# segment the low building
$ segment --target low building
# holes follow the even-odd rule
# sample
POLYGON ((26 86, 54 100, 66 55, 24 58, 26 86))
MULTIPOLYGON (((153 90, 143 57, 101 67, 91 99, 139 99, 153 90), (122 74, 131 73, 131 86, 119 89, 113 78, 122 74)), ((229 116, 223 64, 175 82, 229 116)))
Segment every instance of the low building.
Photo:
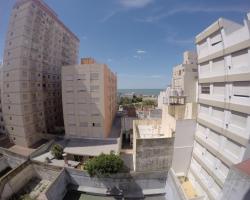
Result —
POLYGON ((161 120, 149 120, 133 120, 133 159, 134 171, 138 172, 159 171, 159 170, 168 171, 170 168, 172 163, 173 149, 174 138, 172 134, 166 134, 166 132, 163 132, 161 126, 161 120))
POLYGON ((64 66, 62 69, 62 90, 63 106, 64 116, 65 132, 66 136, 72 136, 94 138, 106 138, 110 135, 112 124, 116 113, 117 101, 116 103, 117 80, 116 75, 109 69, 107 65, 96 63, 93 59, 87 58, 82 60, 80 65, 64 66))
POLYGON ((120 138, 100 139, 93 139, 73 138, 72 137, 68 139, 63 139, 53 140, 49 142, 32 154, 31 157, 32 161, 40 162, 42 163, 46 163, 49 165, 63 167, 76 167, 79 165, 85 164, 83 163, 90 158, 100 155, 101 153, 108 154, 112 151, 116 154, 120 154, 120 138), (60 144, 63 148, 64 156, 64 160, 60 159, 56 159, 53 155, 51 151, 52 146, 56 144, 60 144))
POLYGON ((56 197, 48 199, 46 193, 46 192, 50 186, 56 179, 60 173, 61 169, 62 168, 49 166, 40 163, 36 163, 28 161, 26 161, 0 179, 0 199, 3 200, 13 199, 16 197, 20 197, 25 195, 28 200, 28 198, 33 199, 48 200, 56 198, 56 197))

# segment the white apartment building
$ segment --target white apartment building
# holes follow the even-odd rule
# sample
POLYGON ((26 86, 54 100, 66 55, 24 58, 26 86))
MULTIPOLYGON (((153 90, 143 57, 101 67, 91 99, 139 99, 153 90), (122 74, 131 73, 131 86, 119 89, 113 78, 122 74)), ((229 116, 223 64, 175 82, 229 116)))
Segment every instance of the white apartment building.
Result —
POLYGON ((216 200, 222 198, 222 189, 231 166, 245 160, 250 157, 250 147, 249 143, 250 135, 250 12, 247 18, 242 25, 226 19, 220 18, 206 29, 196 36, 196 41, 198 56, 198 62, 199 76, 198 85, 199 89, 198 98, 198 112, 197 123, 193 153, 188 176, 198 193, 205 195, 205 199, 212 199, 216 200))
POLYGON ((197 58, 197 54, 193 52, 187 51, 183 53, 183 63, 174 67, 173 69, 172 78, 172 83, 169 98, 169 103, 183 103, 183 105, 186 101, 187 103, 194 102, 196 97, 196 85, 198 73, 197 58))
POLYGON ((117 79, 115 74, 104 64, 97 63, 92 59, 88 58, 86 59, 82 59, 82 64, 65 66, 62 69, 62 87, 63 107, 65 130, 66 136, 93 138, 106 138, 110 135, 113 121, 116 113, 117 101, 116 103, 117 93, 117 79))
POLYGON ((54 132, 54 126, 63 126, 61 91, 61 66, 77 63, 78 57, 79 40, 58 18, 54 11, 50 8, 41 0, 19 0, 14 5, 10 18, 8 31, 6 37, 4 56, 3 73, 3 90, 2 94, 3 112, 4 118, 9 136, 12 142, 19 145, 28 147, 40 140, 42 133, 54 132))
POLYGON ((186 50, 183 54, 183 63, 174 67, 173 68, 171 84, 165 91, 162 91, 158 97, 158 108, 162 109, 164 104, 182 104, 194 102, 196 101, 197 85, 196 86, 198 75, 197 54, 193 52, 187 51, 186 50))

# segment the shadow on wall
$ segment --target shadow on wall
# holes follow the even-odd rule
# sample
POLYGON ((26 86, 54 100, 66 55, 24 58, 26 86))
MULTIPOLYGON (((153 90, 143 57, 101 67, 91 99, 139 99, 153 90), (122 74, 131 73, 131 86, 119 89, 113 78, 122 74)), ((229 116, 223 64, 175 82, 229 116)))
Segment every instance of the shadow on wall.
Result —
POLYGON ((245 195, 244 194, 243 200, 249 200, 250 198, 250 188, 245 195))

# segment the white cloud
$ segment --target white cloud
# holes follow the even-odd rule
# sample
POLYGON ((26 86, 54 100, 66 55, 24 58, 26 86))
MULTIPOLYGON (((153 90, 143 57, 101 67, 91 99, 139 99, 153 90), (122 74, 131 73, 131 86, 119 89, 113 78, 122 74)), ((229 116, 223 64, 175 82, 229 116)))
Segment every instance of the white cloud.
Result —
POLYGON ((226 12, 232 12, 245 13, 249 11, 250 7, 250 6, 239 5, 233 6, 213 6, 197 5, 193 5, 189 4, 191 5, 178 6, 163 12, 152 16, 147 17, 143 19, 137 19, 137 21, 142 22, 146 22, 151 23, 168 17, 181 13, 196 13, 200 12, 207 13, 226 12))
POLYGON ((103 23, 107 21, 117 14, 118 13, 122 11, 118 10, 115 10, 110 12, 99 21, 103 23))
POLYGON ((107 60, 108 62, 112 62, 114 60, 112 58, 108 58, 107 60))
POLYGON ((152 0, 120 0, 120 4, 124 7, 129 8, 142 8, 148 5, 154 1, 152 0))
POLYGON ((140 54, 145 54, 147 52, 145 50, 139 49, 135 51, 137 52, 135 53, 140 54))

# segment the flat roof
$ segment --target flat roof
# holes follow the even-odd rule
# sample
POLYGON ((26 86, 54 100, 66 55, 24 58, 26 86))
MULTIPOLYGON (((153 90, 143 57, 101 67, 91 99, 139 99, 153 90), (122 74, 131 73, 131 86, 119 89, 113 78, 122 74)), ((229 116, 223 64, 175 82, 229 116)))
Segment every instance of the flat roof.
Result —
POLYGON ((140 138, 161 138, 166 137, 162 132, 161 125, 137 125, 138 129, 138 131, 140 138))
POLYGON ((97 156, 101 154, 101 153, 108 154, 112 151, 117 154, 118 152, 119 154, 119 139, 78 139, 74 138, 69 140, 64 149, 64 152, 68 154, 84 156, 97 156))

